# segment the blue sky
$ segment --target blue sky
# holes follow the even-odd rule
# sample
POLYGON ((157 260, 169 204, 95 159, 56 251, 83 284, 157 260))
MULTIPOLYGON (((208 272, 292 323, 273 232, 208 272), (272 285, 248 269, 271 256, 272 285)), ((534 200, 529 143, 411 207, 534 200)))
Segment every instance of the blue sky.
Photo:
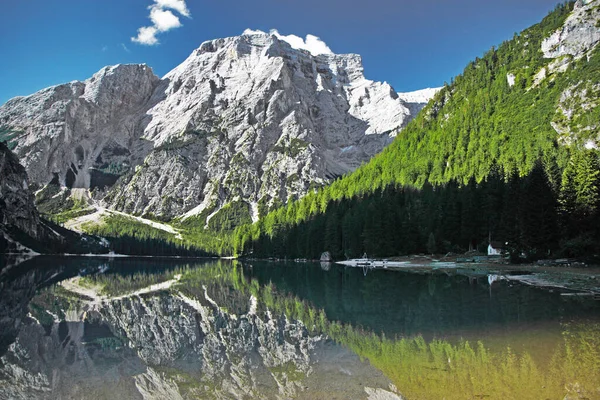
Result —
POLYGON ((363 56, 366 76, 371 79, 390 82, 398 92, 441 85, 462 71, 467 62, 544 17, 557 4, 556 0, 327 0, 81 0, 13 0, 4 3, 0 15, 0 105, 16 95, 27 95, 48 86, 74 80, 84 80, 106 65, 121 63, 147 63, 160 77, 180 63, 205 40, 241 34, 247 28, 264 30, 276 29, 282 34, 293 34, 304 37, 309 33, 318 36, 336 53, 357 53, 363 56), (146 45, 132 41, 140 27, 152 27, 163 31, 156 34, 157 44, 146 45), (150 5, 154 5, 154 24, 150 19, 150 5))

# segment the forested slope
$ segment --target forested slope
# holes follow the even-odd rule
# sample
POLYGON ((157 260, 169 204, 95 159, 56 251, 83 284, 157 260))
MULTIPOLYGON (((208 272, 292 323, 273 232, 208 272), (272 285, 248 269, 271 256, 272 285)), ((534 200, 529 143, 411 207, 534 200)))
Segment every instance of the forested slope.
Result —
POLYGON ((383 152, 351 174, 326 187, 269 214, 256 224, 239 227, 236 231, 235 250, 238 254, 315 257, 322 251, 330 250, 338 257, 355 257, 364 251, 381 256, 414 252, 460 250, 486 245, 489 239, 508 242, 513 255, 525 254, 531 258, 560 254, 571 255, 593 254, 598 251, 599 164, 597 151, 600 81, 600 52, 595 44, 577 53, 548 56, 549 37, 566 23, 598 27, 599 1, 591 1, 587 5, 568 3, 560 5, 542 21, 467 65, 463 73, 442 89, 430 103, 383 152))

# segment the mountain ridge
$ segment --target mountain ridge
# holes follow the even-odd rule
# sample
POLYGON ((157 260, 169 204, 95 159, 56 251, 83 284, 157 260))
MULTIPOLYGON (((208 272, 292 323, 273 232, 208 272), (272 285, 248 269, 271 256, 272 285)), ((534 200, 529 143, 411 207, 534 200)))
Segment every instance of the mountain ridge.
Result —
POLYGON ((357 55, 314 54, 302 49, 295 49, 277 34, 254 33, 203 42, 184 62, 159 79, 147 65, 121 64, 103 68, 86 81, 76 81, 47 88, 32 95, 11 99, 0 108, 0 138, 7 140, 20 157, 37 189, 51 183, 66 187, 90 189, 95 200, 107 208, 164 220, 194 216, 207 220, 229 204, 240 203, 244 214, 255 220, 276 204, 303 196, 310 188, 322 186, 332 179, 356 168, 390 143, 391 139, 424 104, 404 102, 389 84, 371 81, 364 77, 361 58, 357 55))

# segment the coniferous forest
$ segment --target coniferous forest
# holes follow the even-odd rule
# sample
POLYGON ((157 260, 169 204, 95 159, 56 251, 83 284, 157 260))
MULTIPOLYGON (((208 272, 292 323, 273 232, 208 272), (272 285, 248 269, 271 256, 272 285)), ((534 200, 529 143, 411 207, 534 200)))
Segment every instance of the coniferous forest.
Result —
POLYGON ((336 258, 355 257, 365 252, 376 257, 403 254, 456 252, 486 247, 489 240, 504 242, 514 259, 536 259, 557 256, 580 257, 598 254, 600 239, 599 225, 600 171, 599 151, 586 144, 597 135, 600 108, 598 104, 600 75, 600 51, 596 49, 582 59, 565 58, 568 68, 553 71, 541 50, 541 41, 561 26, 573 7, 573 3, 559 4, 545 19, 467 65, 463 73, 443 88, 429 104, 383 152, 354 172, 317 191, 270 212, 257 223, 240 227, 235 232, 234 253, 261 256, 316 258, 323 251, 330 251, 336 258), (587 96, 565 99, 565 94, 578 90, 587 96), (539 72, 543 67, 546 77, 541 80, 539 72))
MULTIPOLYGON (((490 239, 504 243, 514 261, 544 258, 551 256, 581 257, 597 253, 600 221, 598 211, 598 179, 592 175, 572 173, 581 178, 595 178, 593 182, 576 186, 569 180, 564 182, 564 189, 557 194, 546 174, 543 165, 540 161, 528 175, 522 178, 515 174, 506 177, 495 169, 479 184, 473 178, 466 184, 453 181, 437 186, 426 183, 419 189, 411 187, 389 186, 366 195, 329 202, 325 211, 297 224, 280 223, 274 218, 274 225, 270 227, 272 234, 263 233, 254 241, 246 241, 243 253, 261 257, 318 258, 322 251, 329 250, 336 259, 355 258, 366 252, 371 256, 383 257, 401 254, 463 252, 469 249, 476 249, 485 252, 490 239), (580 190, 569 190, 577 186, 580 190)), ((597 152, 589 151, 581 158, 595 163, 598 170, 597 152)), ((587 167, 584 163, 570 166, 569 171, 587 167)), ((281 216, 293 215, 293 205, 284 211, 281 216)))

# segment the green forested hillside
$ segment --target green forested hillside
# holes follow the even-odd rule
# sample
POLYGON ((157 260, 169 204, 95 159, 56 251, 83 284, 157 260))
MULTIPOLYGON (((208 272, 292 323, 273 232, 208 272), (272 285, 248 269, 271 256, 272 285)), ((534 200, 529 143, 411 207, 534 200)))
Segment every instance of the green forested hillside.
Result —
POLYGON ((561 26, 573 8, 573 2, 557 6, 544 20, 467 65, 463 73, 445 86, 430 103, 382 153, 353 173, 324 188, 267 215, 256 224, 239 227, 236 231, 235 250, 238 254, 252 252, 261 256, 291 256, 314 257, 321 251, 330 250, 338 257, 359 255, 364 251, 381 256, 413 252, 460 250, 485 244, 489 238, 508 243, 514 253, 537 257, 560 254, 571 255, 593 254, 598 251, 598 211, 600 192, 598 150, 585 148, 587 141, 598 136, 600 77, 600 52, 597 48, 578 60, 565 56, 557 60, 545 59, 541 49, 541 41, 561 26))

